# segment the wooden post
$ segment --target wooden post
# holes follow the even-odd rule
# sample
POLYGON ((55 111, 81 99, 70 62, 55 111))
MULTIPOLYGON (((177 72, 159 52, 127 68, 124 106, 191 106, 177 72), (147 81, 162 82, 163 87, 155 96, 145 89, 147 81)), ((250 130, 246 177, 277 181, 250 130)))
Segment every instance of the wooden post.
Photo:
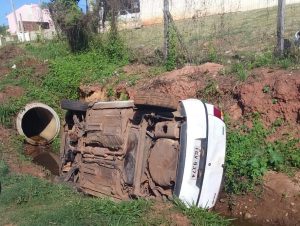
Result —
POLYGON ((23 38, 23 42, 27 41, 26 40, 25 37, 25 33, 24 26, 21 13, 19 14, 21 26, 21 30, 23 38))
POLYGON ((164 20, 164 50, 163 48, 164 55, 164 59, 166 60, 168 56, 169 40, 169 9, 169 0, 164 0, 164 6, 163 10, 164 20))
POLYGON ((284 52, 284 40, 285 16, 285 8, 286 0, 278 0, 278 8, 277 25, 277 53, 279 56, 283 56, 284 52))

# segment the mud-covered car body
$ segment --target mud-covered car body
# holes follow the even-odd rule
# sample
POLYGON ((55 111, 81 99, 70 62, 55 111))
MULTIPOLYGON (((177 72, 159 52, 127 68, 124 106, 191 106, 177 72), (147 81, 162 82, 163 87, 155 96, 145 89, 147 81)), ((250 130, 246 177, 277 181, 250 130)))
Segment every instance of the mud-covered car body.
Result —
POLYGON ((225 125, 221 118, 221 113, 213 106, 194 99, 185 100, 178 103, 170 103, 162 98, 158 105, 151 103, 151 99, 141 98, 137 101, 96 102, 85 107, 80 105, 64 104, 63 108, 68 110, 62 138, 61 157, 61 174, 66 181, 71 181, 82 191, 90 195, 99 196, 105 195, 120 199, 143 197, 171 198, 175 195, 188 204, 194 204, 200 207, 209 208, 214 206, 221 186, 225 153, 225 144, 226 136, 225 125))

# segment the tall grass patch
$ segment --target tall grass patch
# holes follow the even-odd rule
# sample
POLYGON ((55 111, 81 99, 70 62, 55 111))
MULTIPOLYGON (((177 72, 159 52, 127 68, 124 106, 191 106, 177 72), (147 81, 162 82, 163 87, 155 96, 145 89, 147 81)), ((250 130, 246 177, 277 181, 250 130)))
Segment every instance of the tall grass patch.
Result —
POLYGON ((255 191, 256 185, 261 184, 264 173, 268 170, 282 171, 283 172, 290 173, 300 168, 300 164, 299 149, 297 145, 300 141, 292 137, 290 137, 284 141, 278 140, 274 142, 270 142, 266 139, 273 131, 265 128, 262 124, 259 119, 254 119, 252 129, 246 126, 242 126, 238 129, 229 129, 227 140, 227 148, 225 182, 225 190, 229 193, 235 193, 239 194, 252 191, 255 191))
POLYGON ((107 199, 86 197, 75 192, 70 188, 65 185, 59 184, 52 184, 43 180, 29 176, 21 176, 11 175, 2 179, 2 193, 0 196, 0 212, 1 224, 7 224, 11 223, 19 225, 106 225, 137 225, 144 224, 143 219, 144 214, 150 207, 151 203, 143 200, 123 202, 117 202, 107 199))

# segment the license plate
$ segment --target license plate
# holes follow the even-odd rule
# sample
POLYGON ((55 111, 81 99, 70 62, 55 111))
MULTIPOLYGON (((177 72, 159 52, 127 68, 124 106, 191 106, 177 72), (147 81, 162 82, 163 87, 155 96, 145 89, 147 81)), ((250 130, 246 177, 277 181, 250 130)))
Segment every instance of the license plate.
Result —
POLYGON ((198 175, 199 165, 201 154, 201 140, 195 140, 194 148, 194 152, 192 166, 191 179, 193 180, 197 180, 198 175))

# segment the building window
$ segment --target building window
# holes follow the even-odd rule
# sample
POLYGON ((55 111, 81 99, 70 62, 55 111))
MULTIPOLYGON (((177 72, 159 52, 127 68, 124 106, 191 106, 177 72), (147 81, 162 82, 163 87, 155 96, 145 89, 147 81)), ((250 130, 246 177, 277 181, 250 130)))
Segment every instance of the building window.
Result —
POLYGON ((50 27, 48 22, 42 22, 41 24, 41 28, 44 29, 49 29, 50 27))

